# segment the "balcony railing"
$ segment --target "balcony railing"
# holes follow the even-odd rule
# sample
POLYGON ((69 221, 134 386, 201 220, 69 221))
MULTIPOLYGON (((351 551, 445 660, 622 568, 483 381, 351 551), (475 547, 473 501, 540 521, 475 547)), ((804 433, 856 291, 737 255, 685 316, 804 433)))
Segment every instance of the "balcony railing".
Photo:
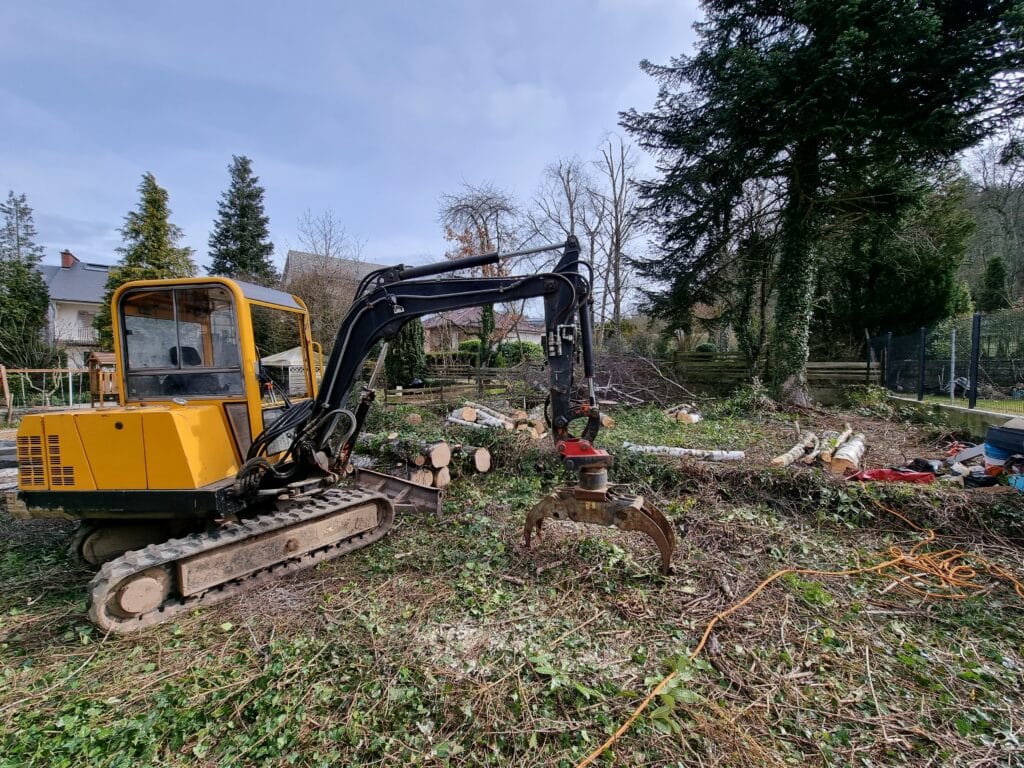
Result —
POLYGON ((78 346, 93 346, 98 343, 98 339, 96 330, 91 328, 80 328, 69 330, 59 330, 56 334, 55 343, 63 345, 78 346))

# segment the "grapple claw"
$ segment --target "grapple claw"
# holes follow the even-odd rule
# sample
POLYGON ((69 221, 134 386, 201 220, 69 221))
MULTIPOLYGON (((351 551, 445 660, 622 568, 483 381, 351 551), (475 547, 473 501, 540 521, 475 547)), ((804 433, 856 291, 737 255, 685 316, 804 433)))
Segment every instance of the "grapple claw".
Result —
POLYGON ((539 537, 543 522, 546 518, 618 527, 623 530, 644 532, 654 541, 661 555, 661 572, 667 575, 672 572, 671 561, 675 546, 675 535, 671 526, 659 510, 645 501, 643 497, 613 494, 605 490, 588 490, 578 486, 571 488, 562 488, 546 496, 528 512, 524 528, 524 545, 529 548, 535 530, 539 537))

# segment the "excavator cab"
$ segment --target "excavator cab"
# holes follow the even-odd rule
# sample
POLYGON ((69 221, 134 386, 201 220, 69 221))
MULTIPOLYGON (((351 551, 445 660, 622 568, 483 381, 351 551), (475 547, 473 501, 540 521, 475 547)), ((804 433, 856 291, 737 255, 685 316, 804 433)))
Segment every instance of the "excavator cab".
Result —
MULTIPOLYGON (((32 516, 64 516, 98 524, 115 524, 118 541, 104 547, 86 546, 82 554, 96 562, 125 543, 133 544, 201 526, 206 519, 232 515, 240 504, 228 491, 254 437, 280 418, 286 410, 316 395, 318 349, 311 338, 308 312, 301 299, 284 292, 221 277, 130 282, 116 291, 112 303, 119 407, 34 414, 24 417, 17 438, 21 511, 32 516), (124 524, 148 521, 129 530, 124 524)), ((285 436, 268 453, 288 447, 285 436)))

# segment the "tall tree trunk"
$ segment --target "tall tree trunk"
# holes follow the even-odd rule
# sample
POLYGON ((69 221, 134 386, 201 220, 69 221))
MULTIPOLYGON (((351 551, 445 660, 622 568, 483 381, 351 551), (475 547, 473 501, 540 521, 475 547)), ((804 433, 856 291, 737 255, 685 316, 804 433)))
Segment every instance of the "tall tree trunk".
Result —
POLYGON ((789 198, 784 216, 778 271, 784 277, 780 282, 774 317, 771 381, 773 396, 780 401, 798 405, 810 405, 805 371, 809 353, 809 336, 815 286, 816 262, 811 246, 814 225, 812 219, 815 212, 813 202, 810 197, 817 188, 817 148, 809 142, 798 147, 794 153, 792 176, 789 188, 789 198))

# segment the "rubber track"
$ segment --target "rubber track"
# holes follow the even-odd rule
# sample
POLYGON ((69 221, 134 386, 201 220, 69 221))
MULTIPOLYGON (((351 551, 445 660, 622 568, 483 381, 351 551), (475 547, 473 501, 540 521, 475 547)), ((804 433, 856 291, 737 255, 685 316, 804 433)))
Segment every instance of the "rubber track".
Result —
POLYGON ((390 530, 394 520, 393 505, 383 494, 352 488, 334 488, 319 496, 309 498, 292 508, 246 520, 209 532, 193 534, 129 552, 104 564, 89 585, 90 602, 89 619, 102 630, 118 634, 135 631, 170 620, 195 609, 230 598, 266 581, 300 571, 366 546, 380 539, 390 530), (155 567, 167 567, 184 558, 243 542, 256 536, 310 521, 374 499, 383 500, 386 511, 377 527, 294 558, 276 563, 246 576, 225 582, 201 594, 187 598, 173 596, 151 612, 130 618, 123 618, 108 612, 107 605, 113 591, 128 577, 155 567))

